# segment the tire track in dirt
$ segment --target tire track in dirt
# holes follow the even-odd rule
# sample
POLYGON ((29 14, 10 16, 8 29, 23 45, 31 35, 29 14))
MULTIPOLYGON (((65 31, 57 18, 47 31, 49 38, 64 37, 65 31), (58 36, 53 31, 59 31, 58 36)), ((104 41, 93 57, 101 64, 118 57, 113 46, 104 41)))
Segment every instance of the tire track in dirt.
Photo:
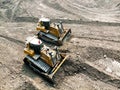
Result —
MULTIPOLYGON (((55 13, 56 12, 60 12, 58 11, 62 12, 63 15, 61 15, 58 17, 63 17, 63 18, 67 16, 63 16, 67 14, 68 14, 68 17, 71 18, 75 16, 78 20, 79 18, 85 20, 86 20, 90 21, 88 20, 96 21, 109 22, 113 22, 117 23, 118 22, 120 23, 119 17, 120 17, 119 5, 119 1, 111 1, 112 2, 114 3, 110 3, 110 1, 102 1, 101 2, 97 0, 98 1, 94 0, 90 1, 89 0, 83 1, 75 0, 77 1, 71 0, 72 1, 66 0, 52 0, 46 1, 48 0, 42 0, 38 2, 37 1, 37 0, 31 3, 33 3, 37 6, 35 9, 35 11, 39 13, 37 9, 39 8, 39 5, 41 5, 40 10, 44 12, 45 12, 44 9, 47 9, 43 7, 45 7, 49 8, 51 10, 55 13), (103 4, 105 5, 102 5, 103 4), (43 11, 42 9, 43 8, 43 11)), ((28 16, 37 16, 35 15, 34 14, 34 13, 30 15, 31 11, 27 10, 29 9, 29 8, 21 5, 21 2, 24 5, 25 2, 22 2, 24 0, 20 0, 13 3, 17 3, 13 6, 13 10, 11 12, 11 19, 13 19, 18 16, 19 16, 19 12, 17 16, 16 11, 20 9, 22 7, 24 7, 24 10, 29 11, 28 16)), ((58 14, 60 13, 56 13, 56 15, 58 14)), ((49 11, 48 12, 49 14, 49 11)), ((47 12, 46 13, 47 15, 47 12)), ((21 14, 22 16, 22 13, 21 14)))
MULTIPOLYGON (((51 18, 51 22, 57 22, 62 21, 63 23, 70 24, 77 24, 90 25, 95 25, 108 26, 120 26, 120 23, 115 22, 117 23, 113 22, 107 22, 93 21, 89 21, 77 20, 63 19, 55 19, 51 18)), ((32 22, 37 23, 39 19, 40 18, 34 17, 17 17, 13 20, 16 22, 32 22)))
POLYGON ((112 2, 114 3, 110 3, 110 1, 101 1, 102 2, 93 0, 91 2, 87 1, 89 0, 83 1, 76 0, 78 1, 70 0, 72 1, 66 0, 59 0, 57 1, 60 5, 60 6, 71 12, 75 14, 75 15, 82 16, 87 19, 95 21, 99 21, 110 22, 120 22, 118 18, 119 18, 120 14, 119 15, 120 11, 119 13, 119 7, 114 7, 117 6, 118 6, 119 2, 120 1, 111 1, 112 2), (103 4, 105 5, 102 5, 103 4))
POLYGON ((89 40, 93 40, 106 41, 111 42, 120 43, 120 41, 114 40, 110 39, 112 40, 108 39, 104 39, 96 38, 88 37, 82 36, 84 37, 80 36, 78 37, 74 37, 76 38, 80 39, 78 38, 89 40))
POLYGON ((8 40, 17 44, 19 44, 23 46, 24 46, 25 42, 24 42, 20 40, 9 37, 2 35, 0 35, 0 37, 4 38, 8 40))
POLYGON ((47 0, 43 0, 42 3, 47 6, 55 9, 59 11, 66 12, 70 14, 76 15, 75 14, 67 10, 63 7, 62 8, 58 2, 52 3, 51 3, 48 1, 47 0))
POLYGON ((77 1, 71 0, 72 1, 66 0, 60 0, 52 1, 54 0, 51 0, 47 1, 43 1, 43 5, 45 5, 56 10, 68 13, 69 14, 75 15, 75 16, 80 18, 83 17, 82 19, 86 19, 94 21, 112 22, 120 22, 120 20, 118 19, 120 15, 119 6, 119 1, 102 1, 101 2, 99 1, 92 0, 92 1, 85 0, 87 1, 83 1, 75 0, 77 1), (102 5, 103 4, 105 5, 102 5))
MULTIPOLYGON (((120 43, 120 41, 111 40, 107 39, 102 39, 98 38, 86 37, 78 36, 80 37, 74 37, 76 38, 80 39, 78 38, 89 40, 93 40, 106 41, 118 43, 120 43)), ((0 35, 0 37, 4 38, 8 40, 17 44, 19 43, 20 44, 23 46, 24 46, 25 42, 24 42, 20 40, 9 37, 2 35, 0 35)), ((74 38, 73 36, 72 38, 74 38)), ((61 49, 61 51, 62 51, 62 50, 61 49)), ((63 51, 64 53, 64 50, 63 51)))

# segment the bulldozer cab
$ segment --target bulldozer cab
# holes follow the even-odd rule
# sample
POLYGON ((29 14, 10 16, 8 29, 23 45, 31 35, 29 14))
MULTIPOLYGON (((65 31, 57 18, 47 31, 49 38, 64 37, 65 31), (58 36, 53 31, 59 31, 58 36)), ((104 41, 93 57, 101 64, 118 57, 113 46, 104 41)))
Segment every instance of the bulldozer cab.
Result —
POLYGON ((40 26, 46 27, 44 28, 47 30, 51 29, 50 28, 50 19, 46 18, 40 18, 39 21, 40 26))
POLYGON ((38 56, 39 55, 43 61, 47 63, 49 66, 54 67, 54 66, 56 63, 57 59, 61 59, 57 57, 57 54, 59 54, 55 51, 51 49, 42 43, 42 41, 35 37, 28 37, 26 41, 27 41, 26 44, 26 49, 25 47, 24 52, 28 55, 32 56, 33 57, 37 55, 38 56))
POLYGON ((36 54, 40 54, 40 50, 43 48, 43 44, 41 40, 40 40, 35 37, 28 37, 26 40, 26 48, 33 50, 36 54))

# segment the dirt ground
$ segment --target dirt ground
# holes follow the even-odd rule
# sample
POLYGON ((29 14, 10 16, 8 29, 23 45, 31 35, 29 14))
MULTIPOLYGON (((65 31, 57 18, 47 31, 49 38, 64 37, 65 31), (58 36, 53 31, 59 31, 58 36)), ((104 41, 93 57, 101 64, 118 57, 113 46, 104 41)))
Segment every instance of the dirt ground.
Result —
MULTIPOLYGON (((119 90, 120 86, 120 10, 120 4, 119 0, 0 0, 0 90, 119 90), (37 32, 35 29, 37 22, 38 18, 42 16, 47 17, 54 22, 63 21, 65 28, 71 28, 72 31, 72 35, 69 41, 65 42, 63 46, 59 47, 61 49, 66 51, 62 51, 68 54, 69 58, 65 62, 56 74, 54 78, 55 82, 54 86, 44 78, 32 70, 24 64, 23 59, 25 56, 23 52, 26 37, 35 35, 37 32)), ((48 45, 52 48, 54 46, 48 45)))

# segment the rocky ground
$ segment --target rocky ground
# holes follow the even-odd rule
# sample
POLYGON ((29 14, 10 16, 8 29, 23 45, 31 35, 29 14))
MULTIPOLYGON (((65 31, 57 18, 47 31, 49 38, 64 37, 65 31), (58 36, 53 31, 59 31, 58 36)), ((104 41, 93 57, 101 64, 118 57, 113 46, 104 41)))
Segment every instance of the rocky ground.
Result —
POLYGON ((119 90, 120 86, 120 55, 120 10, 119 12, 120 7, 119 0, 75 0, 77 1, 71 0, 72 1, 66 0, 9 0, 0 0, 0 58, 0 90, 44 90, 101 90, 119 90), (58 48, 66 50, 66 53, 70 56, 66 62, 62 66, 56 74, 54 78, 56 82, 54 85, 49 82, 26 66, 22 61, 25 56, 23 52, 25 40, 27 36, 32 36, 38 32, 35 29, 38 18, 42 16, 48 17, 54 22, 63 21, 65 28, 71 28, 72 32, 72 36, 69 41, 64 43, 64 45, 58 48))

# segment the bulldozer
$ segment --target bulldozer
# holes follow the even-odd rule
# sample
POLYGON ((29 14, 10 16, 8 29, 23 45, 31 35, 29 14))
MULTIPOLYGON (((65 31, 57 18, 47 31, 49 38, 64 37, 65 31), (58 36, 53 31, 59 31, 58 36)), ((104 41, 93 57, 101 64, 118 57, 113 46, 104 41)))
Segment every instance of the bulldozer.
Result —
POLYGON ((61 21, 59 23, 55 23, 53 24, 52 22, 52 25, 50 19, 46 18, 40 18, 37 25, 36 30, 38 30, 39 31, 37 35, 39 36, 37 37, 49 43, 51 43, 59 46, 63 44, 63 41, 70 38, 71 33, 71 29, 65 29, 64 30, 63 25, 61 21))
POLYGON ((57 48, 56 46, 54 49, 52 49, 44 44, 37 36, 32 36, 34 37, 29 37, 26 39, 26 43, 25 45, 26 47, 24 48, 24 52, 26 55, 27 56, 23 59, 24 63, 31 67, 33 70, 41 74, 42 75, 43 75, 52 81, 53 79, 53 77, 57 71, 58 71, 61 66, 65 61, 68 57, 69 56, 64 53, 60 53, 58 49, 57 48))

